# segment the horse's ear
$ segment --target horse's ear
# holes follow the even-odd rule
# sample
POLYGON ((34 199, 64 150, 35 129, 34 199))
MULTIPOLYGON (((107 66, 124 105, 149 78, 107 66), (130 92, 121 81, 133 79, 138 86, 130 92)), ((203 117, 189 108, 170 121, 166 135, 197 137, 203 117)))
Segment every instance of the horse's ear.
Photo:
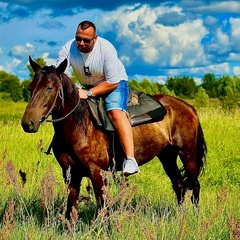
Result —
POLYGON ((64 59, 64 61, 62 61, 56 69, 56 70, 58 74, 62 74, 65 70, 67 66, 68 61, 66 60, 68 59, 64 59))
POLYGON ((30 65, 32 68, 34 72, 35 72, 41 68, 41 66, 37 63, 32 60, 31 56, 29 56, 29 59, 30 65))

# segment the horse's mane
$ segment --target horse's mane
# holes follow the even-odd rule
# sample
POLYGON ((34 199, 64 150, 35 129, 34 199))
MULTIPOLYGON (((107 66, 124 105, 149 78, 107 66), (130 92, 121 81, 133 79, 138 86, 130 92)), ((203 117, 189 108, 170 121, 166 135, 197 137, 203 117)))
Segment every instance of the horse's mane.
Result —
POLYGON ((79 92, 77 87, 70 77, 68 77, 64 72, 62 75, 61 73, 60 80, 61 78, 64 94, 64 99, 66 102, 69 101, 73 102, 75 104, 79 103, 78 106, 74 112, 75 116, 76 114, 77 122, 78 124, 82 126, 81 127, 86 133, 87 128, 87 124, 86 118, 89 117, 89 107, 87 101, 82 99, 79 101, 79 92))

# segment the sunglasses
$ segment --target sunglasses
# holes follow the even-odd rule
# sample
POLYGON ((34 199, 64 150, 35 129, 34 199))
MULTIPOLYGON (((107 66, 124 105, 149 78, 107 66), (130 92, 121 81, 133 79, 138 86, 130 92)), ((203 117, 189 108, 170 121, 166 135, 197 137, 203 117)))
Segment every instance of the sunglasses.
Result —
POLYGON ((84 38, 77 36, 75 36, 75 40, 78 42, 79 42, 83 41, 85 45, 86 44, 90 44, 90 43, 95 37, 94 35, 94 37, 90 39, 88 38, 84 38))

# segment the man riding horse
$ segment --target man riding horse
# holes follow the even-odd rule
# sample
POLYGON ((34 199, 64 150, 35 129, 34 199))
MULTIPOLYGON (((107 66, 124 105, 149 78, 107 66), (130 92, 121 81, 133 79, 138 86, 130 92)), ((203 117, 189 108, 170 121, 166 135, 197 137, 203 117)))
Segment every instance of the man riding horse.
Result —
POLYGON ((99 96, 103 97, 107 114, 117 133, 124 150, 126 157, 123 163, 123 172, 125 176, 139 172, 138 165, 134 157, 134 148, 132 128, 126 113, 127 109, 128 95, 128 78, 124 67, 122 63, 119 59, 116 51, 113 45, 107 40, 97 36, 96 31, 96 26, 91 21, 83 21, 78 25, 75 37, 76 38, 69 41, 63 46, 58 55, 57 64, 58 66, 64 59, 68 59, 68 69, 71 66, 78 80, 86 89, 79 89, 80 98, 85 99, 99 96))

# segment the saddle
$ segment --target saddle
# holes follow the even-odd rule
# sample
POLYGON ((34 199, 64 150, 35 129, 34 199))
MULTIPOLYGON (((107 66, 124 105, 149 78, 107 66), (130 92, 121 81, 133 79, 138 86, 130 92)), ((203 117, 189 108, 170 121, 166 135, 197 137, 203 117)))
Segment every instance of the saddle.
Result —
MULTIPOLYGON (((147 94, 140 92, 136 90, 130 89, 129 92, 128 108, 127 113, 130 122, 133 127, 139 125, 159 121, 163 120, 163 119, 166 114, 166 108, 162 104, 162 103, 157 100, 153 97, 147 94)), ((101 97, 97 99, 92 98, 87 100, 93 117, 98 125, 104 129, 108 131, 115 131, 113 126, 108 117, 104 107, 104 101, 101 97)))

